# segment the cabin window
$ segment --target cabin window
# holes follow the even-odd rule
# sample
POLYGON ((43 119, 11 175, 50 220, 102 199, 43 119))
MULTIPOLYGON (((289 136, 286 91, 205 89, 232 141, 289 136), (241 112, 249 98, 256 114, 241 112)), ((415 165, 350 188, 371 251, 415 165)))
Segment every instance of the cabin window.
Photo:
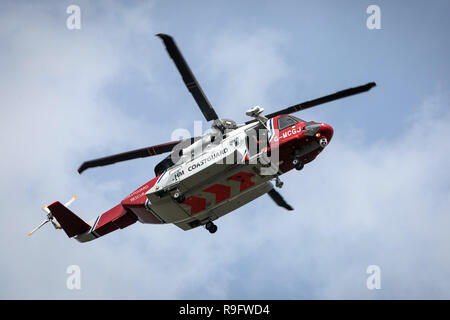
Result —
POLYGON ((248 129, 246 132, 246 139, 247 149, 250 157, 262 151, 262 149, 263 149, 267 148, 269 144, 268 139, 268 133, 267 129, 262 126, 257 126, 259 127, 248 129))
POLYGON ((285 116, 278 118, 278 130, 283 130, 294 125, 298 122, 297 120, 289 116, 285 116))

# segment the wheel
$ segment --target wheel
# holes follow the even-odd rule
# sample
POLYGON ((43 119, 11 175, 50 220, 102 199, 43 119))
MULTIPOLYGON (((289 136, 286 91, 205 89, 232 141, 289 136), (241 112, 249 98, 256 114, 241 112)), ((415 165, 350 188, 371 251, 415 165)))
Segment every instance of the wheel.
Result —
POLYGON ((173 198, 179 203, 183 203, 185 200, 185 196, 181 194, 181 192, 177 190, 173 195, 173 198))
POLYGON ((213 225, 214 227, 214 223, 210 221, 206 223, 205 228, 208 230, 210 230, 213 225))
POLYGON ((300 162, 295 165, 296 170, 300 170, 299 171, 303 169, 304 165, 304 164, 300 162))
POLYGON ((210 229, 207 230, 212 234, 216 232, 218 228, 217 226, 213 224, 210 229))
POLYGON ((210 221, 206 223, 205 227, 211 234, 216 232, 218 228, 212 221, 210 221))
POLYGON ((292 164, 295 168, 300 162, 300 160, 296 158, 292 161, 292 164))

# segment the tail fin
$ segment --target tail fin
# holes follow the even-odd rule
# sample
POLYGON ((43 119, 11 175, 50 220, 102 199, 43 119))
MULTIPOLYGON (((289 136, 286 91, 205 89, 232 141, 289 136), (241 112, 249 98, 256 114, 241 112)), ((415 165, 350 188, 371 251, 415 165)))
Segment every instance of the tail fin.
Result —
POLYGON ((51 213, 56 219, 62 228, 65 232, 70 238, 90 230, 92 227, 80 218, 64 205, 57 201, 47 207, 51 213))
POLYGON ((80 242, 88 242, 118 229, 122 229, 136 222, 138 219, 132 212, 127 210, 122 204, 119 204, 87 223, 67 208, 78 196, 74 196, 71 200, 64 204, 57 201, 48 206, 42 207, 42 210, 47 214, 47 218, 37 227, 27 235, 30 235, 50 221, 56 229, 63 229, 69 238, 75 237, 76 240, 80 242))

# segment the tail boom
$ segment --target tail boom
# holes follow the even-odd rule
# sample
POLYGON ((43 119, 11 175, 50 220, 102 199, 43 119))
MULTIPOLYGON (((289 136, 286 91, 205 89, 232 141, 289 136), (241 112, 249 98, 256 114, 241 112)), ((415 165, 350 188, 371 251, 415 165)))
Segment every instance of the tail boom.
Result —
POLYGON ((122 229, 136 222, 137 218, 133 213, 129 212, 120 204, 107 211, 95 219, 88 223, 83 220, 61 203, 57 201, 47 207, 53 216, 58 222, 69 238, 73 237, 80 242, 85 242, 93 240, 118 229, 122 229))

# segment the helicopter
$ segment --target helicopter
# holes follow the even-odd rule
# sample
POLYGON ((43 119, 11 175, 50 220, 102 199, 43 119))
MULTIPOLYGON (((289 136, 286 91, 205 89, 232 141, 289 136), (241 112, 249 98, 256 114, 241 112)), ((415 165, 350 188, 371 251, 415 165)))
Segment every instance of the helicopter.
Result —
POLYGON ((116 230, 126 228, 138 221, 145 224, 174 224, 183 230, 190 230, 203 225, 210 233, 215 233, 219 227, 213 221, 266 194, 279 206, 287 210, 294 210, 276 189, 283 186, 280 176, 294 169, 301 170, 327 147, 333 136, 333 128, 328 124, 312 121, 305 121, 291 114, 332 101, 368 91, 377 84, 371 82, 298 104, 264 115, 264 109, 258 105, 245 112, 252 119, 238 125, 234 120, 219 118, 191 70, 172 37, 166 34, 158 34, 182 78, 184 83, 196 102, 207 122, 212 122, 210 131, 202 136, 170 142, 87 161, 77 169, 80 174, 87 169, 140 158, 170 153, 154 167, 155 177, 131 193, 117 205, 87 222, 80 218, 68 208, 76 196, 64 204, 57 201, 41 209, 48 215, 45 220, 28 235, 30 235, 49 222, 57 229, 63 229, 69 238, 74 238, 80 242, 92 241, 116 230))

